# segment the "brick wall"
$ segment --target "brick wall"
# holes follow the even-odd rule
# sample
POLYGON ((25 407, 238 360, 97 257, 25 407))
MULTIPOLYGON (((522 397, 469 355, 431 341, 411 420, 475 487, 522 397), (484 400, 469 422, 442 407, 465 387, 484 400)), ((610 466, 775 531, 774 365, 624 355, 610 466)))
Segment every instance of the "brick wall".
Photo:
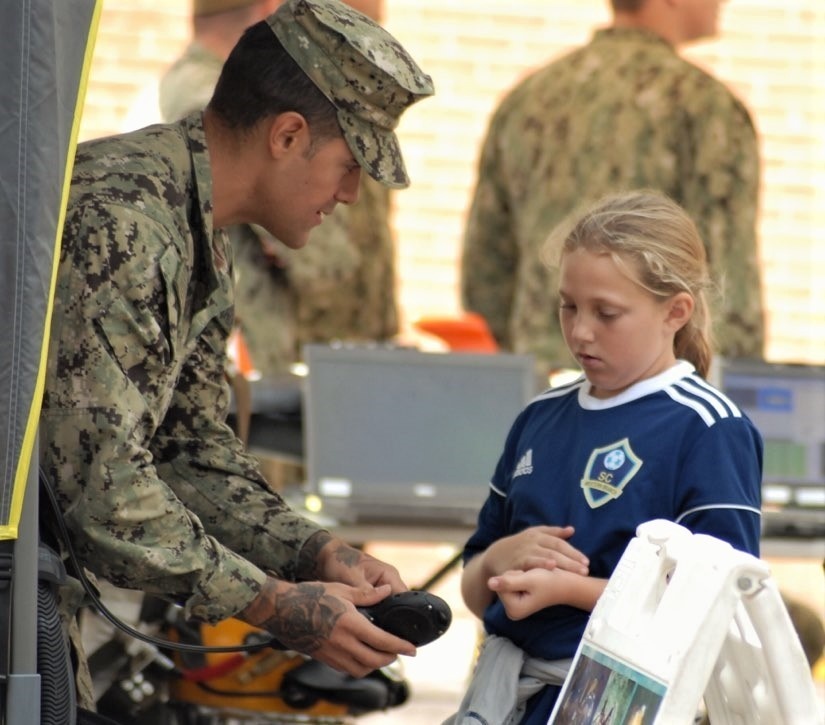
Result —
MULTIPOLYGON (((490 112, 501 95, 525 72, 587 39, 593 27, 608 21, 607 0, 521 0, 517 3, 502 3, 498 0, 385 0, 388 27, 434 78, 438 94, 410 109, 398 128, 413 186, 395 196, 395 219, 399 265, 399 297, 406 324, 425 314, 452 314, 459 309, 457 289, 460 236, 475 175, 477 154, 490 112)), ((721 39, 689 48, 686 54, 729 84, 751 108, 761 137, 763 160, 763 198, 759 237, 769 315, 767 357, 772 360, 825 363, 825 197, 825 4, 820 0, 732 0, 723 6, 721 39)), ((188 0, 104 0, 81 131, 82 139, 116 131, 136 123, 135 107, 143 106, 151 118, 151 89, 160 73, 188 41, 188 0)))

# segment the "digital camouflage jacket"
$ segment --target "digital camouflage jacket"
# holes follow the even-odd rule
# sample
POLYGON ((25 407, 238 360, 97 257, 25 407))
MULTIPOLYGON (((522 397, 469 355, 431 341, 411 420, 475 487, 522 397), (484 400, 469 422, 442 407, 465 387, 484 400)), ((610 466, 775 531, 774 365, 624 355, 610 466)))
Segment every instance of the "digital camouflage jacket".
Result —
POLYGON ((710 300, 718 352, 728 357, 761 357, 763 353, 763 307, 756 232, 760 166, 756 133, 747 109, 721 82, 683 58, 662 38, 646 30, 613 28, 597 31, 590 43, 536 71, 510 91, 493 115, 481 153, 478 178, 463 242, 462 294, 465 307, 484 315, 499 343, 506 349, 535 354, 545 368, 571 363, 560 332, 553 255, 543 259, 542 250, 551 231, 579 206, 588 205, 608 193, 645 187, 663 191, 684 207, 696 223, 704 241, 717 293, 710 300))
POLYGON ((172 597, 184 605, 188 616, 212 622, 236 614, 254 598, 268 570, 287 580, 294 577, 299 549, 318 527, 290 510, 284 500, 270 490, 256 463, 224 422, 230 399, 225 373, 227 338, 233 322, 231 250, 223 233, 212 229, 211 176, 200 113, 179 122, 80 144, 77 152, 60 253, 40 431, 42 467, 56 488, 77 551, 84 566, 119 586, 172 597))

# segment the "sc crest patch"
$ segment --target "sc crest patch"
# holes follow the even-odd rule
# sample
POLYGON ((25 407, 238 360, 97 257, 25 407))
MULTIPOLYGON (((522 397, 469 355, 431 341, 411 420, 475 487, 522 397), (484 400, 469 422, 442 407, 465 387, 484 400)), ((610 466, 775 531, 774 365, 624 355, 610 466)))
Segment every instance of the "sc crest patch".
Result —
POLYGON ((629 440, 626 438, 620 441, 600 448, 594 449, 591 453, 581 484, 586 499, 590 508, 597 508, 619 497, 625 487, 641 468, 643 461, 636 456, 630 446, 629 440))

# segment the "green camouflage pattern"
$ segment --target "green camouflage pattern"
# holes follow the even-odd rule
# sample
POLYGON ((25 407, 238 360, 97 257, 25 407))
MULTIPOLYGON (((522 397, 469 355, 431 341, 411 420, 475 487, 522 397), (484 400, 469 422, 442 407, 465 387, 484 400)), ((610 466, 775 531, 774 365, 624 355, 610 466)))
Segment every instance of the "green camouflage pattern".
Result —
POLYGON ((391 188, 405 188, 409 182, 395 129, 404 110, 417 101, 434 93, 432 79, 424 73, 400 43, 376 22, 338 0, 288 0, 266 19, 273 32, 293 59, 337 109, 337 117, 348 145, 358 163, 373 178, 391 188))
POLYGON ((238 613, 257 595, 267 571, 287 580, 295 577, 299 549, 319 528, 289 509, 284 500, 269 488, 257 465, 225 422, 230 396, 225 374, 227 337, 233 324, 232 251, 223 233, 212 229, 211 176, 200 113, 178 122, 79 145, 76 156, 59 261, 40 429, 41 465, 55 486, 81 563, 117 586, 175 598, 185 606, 187 616, 213 623, 238 613))
POLYGON ((162 122, 176 121, 194 111, 204 109, 209 102, 223 66, 223 60, 217 55, 197 41, 193 41, 184 50, 181 56, 169 67, 160 80, 158 94, 162 122))
POLYGON ((710 303, 716 323, 717 352, 728 357, 762 357, 764 340, 763 306, 756 234, 760 168, 756 134, 748 111, 721 82, 679 56, 671 45, 646 30, 616 28, 597 31, 590 43, 535 72, 515 87, 496 109, 481 151, 477 183, 463 241, 461 291, 464 308, 483 314, 502 348, 535 355, 543 371, 573 364, 559 331, 556 281, 551 268, 541 260, 541 250, 551 230, 575 209, 610 192, 641 187, 659 188, 683 206, 694 219, 704 240, 720 295, 710 303))
POLYGON ((390 223, 390 190, 371 178, 362 177, 358 203, 350 206, 338 206, 333 214, 311 233, 308 244, 302 250, 288 250, 287 275, 292 283, 296 313, 296 330, 295 349, 297 355, 305 344, 340 340, 348 342, 388 341, 396 335, 399 329, 396 298, 395 246, 390 223))
MULTIPOLYGON (((233 246, 235 278, 235 312, 255 369, 265 376, 277 376, 301 359, 303 345, 310 342, 322 343, 337 340, 356 342, 389 340, 398 333, 394 239, 390 227, 390 193, 385 186, 364 175, 356 205, 338 205, 310 235, 307 246, 299 250, 289 249, 262 229, 241 224, 225 229, 233 246), (277 265, 264 251, 264 245, 278 260, 277 265)), ((166 122, 206 107, 222 67, 221 58, 194 42, 171 67, 160 83, 160 105, 166 122)))
POLYGON ((310 343, 387 341, 398 333, 395 279, 395 250, 389 222, 389 190, 372 179, 363 177, 358 202, 350 206, 340 206, 310 233, 308 244, 299 250, 290 249, 261 230, 248 228, 249 234, 233 233, 232 240, 236 250, 236 313, 254 368, 264 376, 273 376, 288 370, 291 364, 302 359, 303 345, 310 343), (264 252, 264 246, 278 259, 277 265, 264 252))

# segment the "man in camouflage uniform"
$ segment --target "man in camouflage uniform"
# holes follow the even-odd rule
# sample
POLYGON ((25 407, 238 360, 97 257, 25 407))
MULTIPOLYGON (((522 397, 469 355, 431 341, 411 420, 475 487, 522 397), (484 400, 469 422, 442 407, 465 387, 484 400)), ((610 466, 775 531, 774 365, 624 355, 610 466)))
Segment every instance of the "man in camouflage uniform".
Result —
MULTIPOLYGON (((235 313, 255 369, 266 376, 278 375, 300 358, 303 344, 337 339, 353 341, 386 341, 398 334, 394 243, 389 220, 389 194, 387 188, 364 175, 357 205, 337 208, 322 226, 312 232, 309 247, 295 252, 259 228, 241 224, 227 229, 234 251, 236 288, 235 313)), ((160 109, 164 121, 173 121, 207 105, 227 54, 245 28, 275 10, 282 0, 195 0, 193 7, 194 39, 160 81, 160 109)), ((348 4, 377 22, 381 21, 382 0, 347 0, 348 4)))
POLYGON ((464 237, 461 288, 465 308, 483 314, 503 349, 534 353, 543 371, 572 363, 562 339, 557 317, 558 303, 551 272, 540 250, 552 229, 577 207, 609 192, 638 187, 654 187, 668 193, 693 216, 702 234, 721 295, 716 310, 718 351, 728 357, 761 357, 763 350, 763 310, 756 238, 759 168, 757 138, 747 109, 720 82, 676 54, 678 45, 715 34, 720 2, 712 0, 613 0, 614 21, 610 27, 596 32, 590 43, 533 73, 510 92, 494 113, 481 153, 477 184, 464 237))
POLYGON ((371 624, 355 610, 406 588, 396 569, 349 546, 295 512, 268 486, 257 465, 225 423, 229 394, 225 376, 227 337, 233 322, 232 250, 221 228, 236 223, 256 223, 296 249, 337 205, 356 202, 362 169, 389 188, 409 184, 393 127, 407 106, 433 92, 431 81, 392 37, 362 15, 333 0, 288 0, 277 12, 248 30, 228 57, 209 107, 177 122, 82 144, 77 152, 60 253, 40 432, 42 469, 55 487, 80 563, 117 586, 143 590, 181 603, 190 618, 213 623, 233 616, 271 632, 282 644, 359 677, 415 649, 371 624))

